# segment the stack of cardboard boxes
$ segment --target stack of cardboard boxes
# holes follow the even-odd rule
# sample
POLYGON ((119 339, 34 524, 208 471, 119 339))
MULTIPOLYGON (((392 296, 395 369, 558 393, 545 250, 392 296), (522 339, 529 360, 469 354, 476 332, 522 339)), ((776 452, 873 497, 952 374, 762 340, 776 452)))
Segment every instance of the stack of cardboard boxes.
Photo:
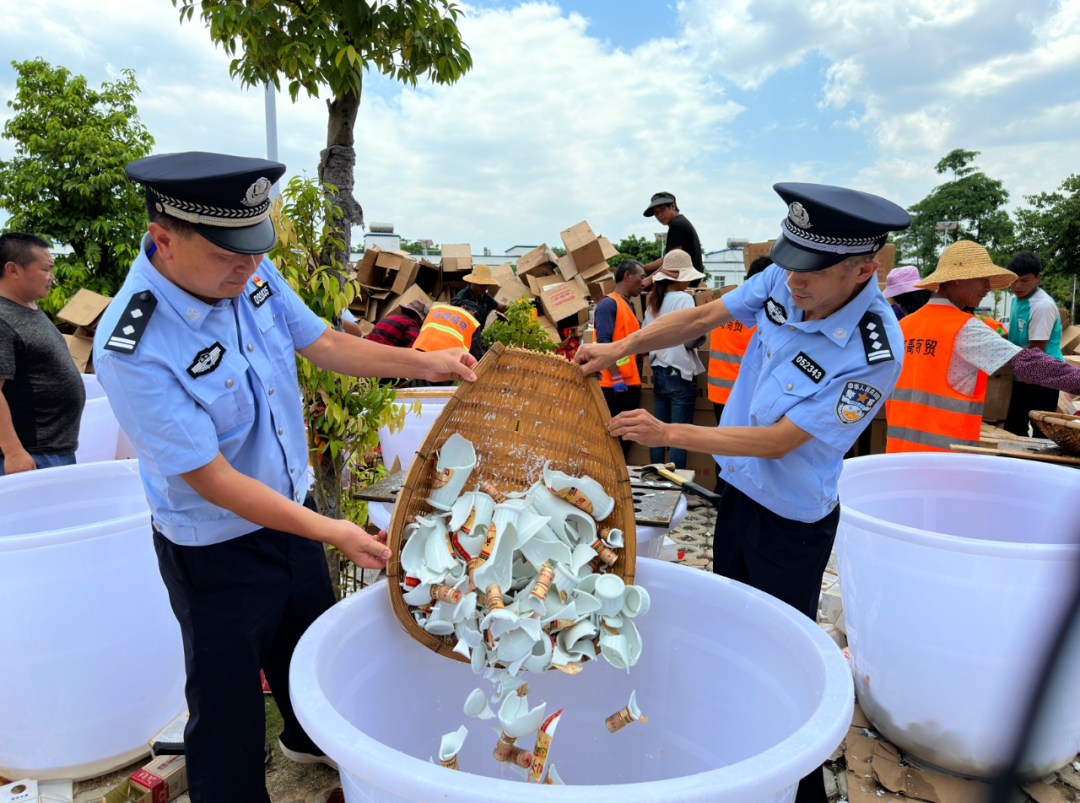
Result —
POLYGON ((74 361, 80 373, 94 373, 92 355, 94 335, 102 315, 112 300, 86 289, 80 289, 57 314, 57 318, 62 322, 59 327, 64 337, 74 361))
POLYGON ((372 245, 365 252, 362 258, 354 267, 354 277, 361 289, 349 308, 361 323, 361 328, 367 335, 375 322, 394 312, 400 307, 418 299, 431 306, 443 291, 443 269, 423 259, 417 259, 403 251, 385 251, 372 245))

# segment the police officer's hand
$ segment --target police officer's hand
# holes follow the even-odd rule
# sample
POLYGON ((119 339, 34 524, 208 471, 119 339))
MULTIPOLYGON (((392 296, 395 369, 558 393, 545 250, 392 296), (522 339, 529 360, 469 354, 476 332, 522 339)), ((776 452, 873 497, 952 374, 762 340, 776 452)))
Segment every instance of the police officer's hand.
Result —
POLYGON ((377 536, 372 536, 352 522, 338 520, 334 523, 341 528, 330 543, 341 551, 343 555, 361 568, 372 569, 384 569, 391 553, 387 545, 387 532, 382 530, 377 536))
POLYGON ((650 447, 659 447, 667 445, 665 441, 665 429, 667 425, 661 422, 643 409, 639 409, 621 413, 610 420, 608 427, 609 434, 650 447))
POLYGON ((8 475, 29 471, 36 470, 37 466, 32 456, 25 450, 18 452, 12 452, 5 456, 4 463, 4 472, 8 475))
POLYGON ((423 378, 432 382, 443 382, 452 380, 475 381, 476 377, 473 371, 477 363, 476 359, 467 351, 461 348, 453 348, 424 354, 427 359, 426 364, 427 373, 423 378))
POLYGON ((581 366, 578 371, 585 376, 610 368, 620 356, 617 344, 594 344, 582 344, 575 355, 574 362, 581 366))

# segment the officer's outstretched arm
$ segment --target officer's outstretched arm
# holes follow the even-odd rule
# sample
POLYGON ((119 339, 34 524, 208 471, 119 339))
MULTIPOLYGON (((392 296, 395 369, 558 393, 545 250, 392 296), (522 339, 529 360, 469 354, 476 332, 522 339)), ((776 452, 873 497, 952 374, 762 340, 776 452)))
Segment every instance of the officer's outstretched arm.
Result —
POLYGON ((463 349, 451 349, 427 353, 408 348, 398 348, 351 336, 328 328, 323 334, 299 353, 321 368, 349 376, 391 378, 416 378, 431 381, 463 380, 474 381, 476 360, 463 349))
POLYGON ((643 354, 660 349, 676 346, 709 333, 713 329, 733 320, 722 298, 704 305, 680 310, 666 314, 654 320, 647 326, 619 341, 605 344, 587 344, 580 347, 576 354, 574 361, 580 365, 580 372, 584 375, 596 373, 611 367, 617 360, 629 355, 643 354))
POLYGON ((283 496, 262 483, 237 471, 219 452, 209 464, 180 476, 203 498, 214 505, 226 509, 256 525, 291 533, 320 542, 332 544, 359 566, 366 568, 384 568, 391 551, 386 546, 386 532, 373 537, 351 522, 326 518, 283 496))
POLYGON ((674 447, 707 454, 780 459, 811 440, 813 436, 785 417, 770 427, 703 427, 685 424, 664 424, 643 409, 620 413, 609 421, 609 434, 652 447, 674 447))

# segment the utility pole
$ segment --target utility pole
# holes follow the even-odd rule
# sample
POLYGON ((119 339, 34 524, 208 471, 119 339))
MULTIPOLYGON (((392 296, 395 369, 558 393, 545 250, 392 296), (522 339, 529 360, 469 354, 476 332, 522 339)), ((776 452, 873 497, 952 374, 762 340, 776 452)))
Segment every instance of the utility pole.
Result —
MULTIPOLYGON (((276 114, 276 88, 273 84, 267 83, 265 93, 265 109, 267 152, 267 160, 278 161, 278 144, 276 114)), ((273 199, 277 197, 279 190, 276 182, 271 189, 270 198, 273 199)))

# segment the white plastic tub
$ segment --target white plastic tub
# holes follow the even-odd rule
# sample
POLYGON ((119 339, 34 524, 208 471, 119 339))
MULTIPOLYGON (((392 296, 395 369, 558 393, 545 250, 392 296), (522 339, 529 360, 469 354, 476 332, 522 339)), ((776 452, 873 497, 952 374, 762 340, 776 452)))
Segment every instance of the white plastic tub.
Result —
POLYGON ((467 718, 462 709, 470 690, 491 687, 465 665, 437 655, 411 640, 394 620, 384 583, 367 588, 330 609, 302 637, 291 666, 291 698, 302 725, 320 747, 339 762, 346 799, 351 803, 374 801, 469 801, 473 803, 568 800, 614 803, 685 801, 791 801, 798 780, 816 768, 841 741, 850 723, 854 698, 849 669, 839 650, 812 621, 763 593, 701 571, 655 561, 641 561, 636 580, 650 590, 652 610, 637 621, 646 647, 641 660, 628 675, 599 660, 574 677, 555 671, 529 677, 531 702, 547 701, 549 712, 566 707, 548 758, 569 786, 542 786, 505 779, 492 755, 496 737, 489 721, 467 718), (464 724, 469 730, 457 773, 427 763, 438 752, 440 737, 464 724), (649 723, 633 723, 613 736, 604 728, 604 718, 626 705, 632 689, 649 723))
MULTIPOLYGON (((1008 757, 1035 673, 1042 662, 1048 640, 1080 568, 1080 471, 1025 460, 941 453, 866 456, 847 461, 838 487, 842 506, 837 545, 847 631, 860 705, 878 730, 897 746, 936 766, 970 776, 985 777, 997 772, 1008 757)), ((1066 683, 1055 691, 1050 717, 1022 772, 1038 777, 1066 764, 1080 749, 1080 650, 1073 649, 1065 669, 1066 683)))
POLYGON ((401 470, 407 470, 413 457, 454 391, 455 387, 438 387, 419 389, 402 389, 397 392, 397 401, 406 405, 419 400, 422 406, 420 417, 412 413, 407 413, 403 428, 396 433, 391 434, 389 428, 383 427, 378 430, 384 464, 388 471, 392 471, 395 461, 399 461, 401 470))
POLYGON ((148 739, 185 708, 182 640, 159 573, 151 535, 149 515, 136 461, 85 464, 19 474, 0 480, 0 714, 0 775, 9 778, 89 778, 123 766, 148 753, 148 739))
POLYGON ((76 463, 86 463, 115 460, 120 429, 118 422, 112 411, 103 388, 95 375, 83 373, 82 377, 86 393, 86 401, 80 421, 79 444, 76 454, 76 463))

